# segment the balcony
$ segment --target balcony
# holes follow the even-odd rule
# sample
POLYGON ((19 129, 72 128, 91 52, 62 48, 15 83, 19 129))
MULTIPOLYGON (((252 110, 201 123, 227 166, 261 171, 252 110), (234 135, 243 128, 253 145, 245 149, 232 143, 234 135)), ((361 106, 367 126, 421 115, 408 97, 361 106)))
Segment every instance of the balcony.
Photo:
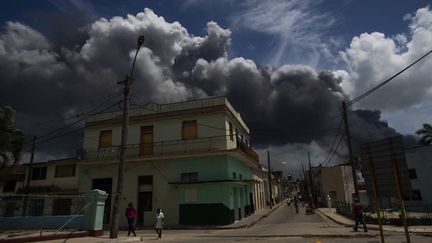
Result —
MULTIPOLYGON (((126 158, 130 159, 143 158, 151 158, 165 156, 205 153, 214 152, 235 151, 239 151, 246 157, 256 163, 259 163, 259 159, 257 153, 245 143, 238 139, 235 139, 228 135, 229 136, 222 136, 201 138, 184 140, 175 140, 136 144, 127 145, 125 153, 126 158)), ((78 158, 85 160, 113 160, 119 158, 119 146, 112 146, 114 147, 102 148, 78 149, 78 158)))

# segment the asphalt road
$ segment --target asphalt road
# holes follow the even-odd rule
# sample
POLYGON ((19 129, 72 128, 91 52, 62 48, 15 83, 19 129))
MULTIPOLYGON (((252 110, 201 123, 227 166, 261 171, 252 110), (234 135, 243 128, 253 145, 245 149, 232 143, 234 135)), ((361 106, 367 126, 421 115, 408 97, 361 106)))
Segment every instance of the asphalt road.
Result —
MULTIPOLYGON (((379 231, 370 230, 366 233, 361 231, 355 232, 349 227, 341 226, 319 214, 309 215, 304 215, 304 208, 300 208, 300 213, 296 214, 293 206, 282 205, 269 216, 263 219, 253 226, 248 228, 225 230, 166 230, 161 241, 168 242, 204 242, 209 243, 213 242, 217 243, 240 242, 275 242, 310 243, 380 243, 379 231)), ((386 232, 385 237, 386 243, 399 243, 406 242, 404 234, 386 232)), ((432 235, 421 235, 411 234, 411 242, 416 243, 428 243, 432 242, 432 235)), ((156 234, 149 230, 136 232, 142 237, 143 242, 151 242, 156 241, 156 234)), ((110 242, 108 239, 95 238, 82 238, 78 239, 71 239, 65 242, 110 242)), ((50 241, 53 242, 63 242, 65 241, 50 241)), ((121 235, 126 233, 122 232, 121 235)))

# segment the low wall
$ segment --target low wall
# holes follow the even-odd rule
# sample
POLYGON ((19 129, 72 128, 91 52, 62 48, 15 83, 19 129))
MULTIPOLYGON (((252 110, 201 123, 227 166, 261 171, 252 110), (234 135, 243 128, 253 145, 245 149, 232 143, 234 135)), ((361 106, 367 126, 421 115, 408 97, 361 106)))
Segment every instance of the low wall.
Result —
POLYGON ((28 229, 57 229, 64 225, 66 222, 70 221, 64 228, 83 229, 85 228, 84 215, 68 215, 66 216, 43 216, 21 217, 0 217, 0 229, 3 230, 28 229))

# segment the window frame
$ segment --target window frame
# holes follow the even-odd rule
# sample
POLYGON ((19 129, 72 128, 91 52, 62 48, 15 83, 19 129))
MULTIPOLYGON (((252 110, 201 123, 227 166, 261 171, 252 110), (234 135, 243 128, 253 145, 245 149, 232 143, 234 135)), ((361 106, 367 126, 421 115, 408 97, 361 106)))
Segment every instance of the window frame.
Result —
POLYGON ((71 177, 75 177, 76 175, 76 165, 74 164, 67 164, 65 165, 56 165, 55 170, 55 176, 53 177, 58 178, 71 177), (59 175, 59 171, 58 169, 62 167, 64 168, 65 167, 70 167, 68 166, 72 166, 72 175, 59 175))
POLYGON ((198 180, 198 172, 185 172, 180 174, 180 180, 182 183, 197 182, 198 180))
POLYGON ((182 136, 181 134, 182 140, 188 140, 197 139, 198 137, 198 125, 197 120, 184 120, 186 121, 182 121, 182 136), (195 130, 194 132, 191 132, 191 135, 187 134, 186 129, 188 129, 191 128, 195 130))
POLYGON ((112 130, 101 130, 99 133, 99 138, 98 147, 99 149, 108 148, 112 147, 112 130), (110 133, 110 142, 109 146, 107 145, 103 145, 102 147, 102 138, 104 133, 110 133))
POLYGON ((33 167, 32 170, 31 180, 46 180, 47 178, 47 166, 41 166, 39 167, 33 167), (36 172, 38 173, 35 173, 36 172))

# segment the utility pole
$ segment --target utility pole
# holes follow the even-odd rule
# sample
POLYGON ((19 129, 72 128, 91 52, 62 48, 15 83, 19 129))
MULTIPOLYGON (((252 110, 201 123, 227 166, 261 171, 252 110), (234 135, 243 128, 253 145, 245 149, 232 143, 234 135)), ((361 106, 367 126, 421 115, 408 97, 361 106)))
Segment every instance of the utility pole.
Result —
POLYGON ((311 189, 311 196, 313 197, 314 203, 316 203, 316 199, 314 185, 312 177, 312 169, 310 159, 310 153, 308 152, 309 169, 309 177, 311 189))
POLYGON ((268 165, 268 175, 269 187, 270 207, 271 208, 273 207, 272 194, 272 190, 271 175, 270 158, 270 154, 268 150, 267 149, 268 165))
POLYGON ((309 190, 305 172, 303 164, 301 164, 303 175, 304 187, 307 199, 308 197, 309 199, 309 190))
POLYGON ((351 140, 349 127, 347 115, 346 106, 346 104, 344 100, 342 103, 342 110, 344 123, 345 127, 345 131, 347 140, 347 143, 349 151, 349 155, 350 163, 352 168, 353 184, 354 184, 355 196, 358 200, 359 199, 359 195, 357 178, 355 162, 354 163, 354 158, 352 150, 351 140))
POLYGON ((114 196, 113 215, 111 223, 110 238, 117 238, 118 234, 120 216, 119 207, 120 201, 122 197, 123 193, 124 164, 128 133, 129 117, 130 90, 133 79, 133 73, 138 52, 140 48, 144 42, 144 36, 140 36, 138 39, 138 45, 131 70, 129 75, 126 76, 125 80, 117 82, 120 84, 124 85, 123 114, 122 119, 122 125, 121 144, 119 148, 119 155, 118 173, 117 190, 114 196))
POLYGON ((30 186, 30 181, 32 177, 32 165, 34 160, 35 142, 37 138, 35 135, 33 138, 32 145, 30 161, 28 169, 26 185, 25 190, 25 194, 23 202, 23 207, 22 216, 26 216, 27 215, 27 211, 28 197, 30 186))

